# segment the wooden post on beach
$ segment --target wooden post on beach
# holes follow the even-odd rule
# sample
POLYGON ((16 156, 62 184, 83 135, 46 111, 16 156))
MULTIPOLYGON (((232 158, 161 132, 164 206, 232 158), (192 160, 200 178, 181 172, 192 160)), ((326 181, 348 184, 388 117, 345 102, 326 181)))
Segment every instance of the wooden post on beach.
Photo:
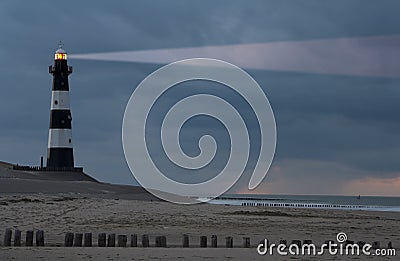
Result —
POLYGON ((107 243, 107 247, 115 247, 115 233, 110 233, 112 234, 108 234, 107 243))
POLYGON ((183 243, 183 248, 188 248, 189 246, 189 235, 185 234, 183 236, 183 240, 182 245, 183 243))
POLYGON ((217 248, 217 236, 216 235, 212 235, 211 238, 211 247, 213 248, 217 248))
POLYGON ((167 247, 166 236, 157 236, 155 239, 155 246, 158 247, 167 247))
POLYGON ((76 247, 82 247, 83 234, 81 233, 75 233, 74 238, 74 242, 73 246, 76 247))
POLYGON ((206 248, 207 246, 207 236, 201 236, 200 239, 200 247, 202 248, 206 248))
POLYGON ((226 237, 226 248, 233 248, 233 238, 231 236, 227 236, 229 237, 226 237))
POLYGON ((162 241, 161 236, 156 236, 155 239, 155 247, 161 247, 162 243, 160 242, 162 241))
POLYGON ((98 247, 106 247, 106 233, 99 233, 98 236, 98 247))
POLYGON ((4 244, 2 245, 7 246, 11 246, 12 230, 9 228, 8 227, 5 231, 4 240, 4 244))
POLYGON ((127 245, 127 236, 125 235, 118 235, 118 247, 126 247, 127 245))
POLYGON ((68 232, 65 234, 65 238, 64 245, 66 247, 72 247, 73 245, 74 238, 74 234, 72 232, 68 232))
POLYGON ((380 242, 378 241, 374 241, 372 244, 372 248, 375 249, 379 249, 380 247, 380 242))
POLYGON ((302 246, 301 241, 302 240, 292 240, 291 244, 293 245, 297 245, 300 249, 301 248, 301 244, 302 246))
POLYGON ((142 247, 149 247, 149 236, 145 234, 146 235, 142 235, 142 247))
POLYGON ((40 230, 36 231, 36 246, 44 246, 44 232, 43 230, 40 230))
POLYGON ((270 243, 268 239, 264 239, 259 241, 259 246, 260 244, 264 246, 264 248, 269 249, 270 245, 270 243))
POLYGON ((250 238, 248 237, 243 237, 243 248, 250 248, 250 238))
POLYGON ((84 236, 84 247, 92 247, 92 233, 85 233, 84 236))
POLYGON ((132 234, 131 237, 131 247, 137 247, 137 234, 132 234))
POLYGON ((26 232, 26 235, 25 246, 33 246, 33 232, 34 231, 30 230, 26 232))
POLYGON ((367 243, 364 241, 358 241, 357 244, 360 248, 360 249, 367 243))
POLYGON ((155 247, 167 247, 166 236, 157 236, 155 239, 155 247))
POLYGON ((18 247, 21 246, 21 231, 19 230, 15 230, 14 237, 14 246, 18 247))

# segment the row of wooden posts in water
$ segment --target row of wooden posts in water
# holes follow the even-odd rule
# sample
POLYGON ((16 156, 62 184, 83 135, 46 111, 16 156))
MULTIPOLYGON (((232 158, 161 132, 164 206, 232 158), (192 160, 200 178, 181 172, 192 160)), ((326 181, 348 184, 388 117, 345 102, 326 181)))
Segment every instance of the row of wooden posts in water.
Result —
MULTIPOLYGON (((65 234, 64 247, 93 247, 93 238, 92 233, 77 233, 67 232, 65 234)), ((113 233, 108 234, 104 233, 98 233, 97 247, 128 247, 128 239, 127 235, 117 235, 113 233)), ((21 230, 15 230, 14 235, 14 240, 12 243, 12 229, 7 228, 4 237, 4 246, 22 246, 21 242, 22 234, 21 230)), ((166 236, 156 236, 154 239, 154 247, 167 247, 167 240, 166 236)), ((36 230, 36 242, 35 246, 44 246, 44 230, 36 230)), ((26 231, 25 246, 34 246, 34 231, 30 230, 31 231, 26 231)), ((141 247, 151 247, 149 235, 145 234, 141 236, 141 247)), ((131 234, 130 238, 129 247, 139 247, 137 234, 131 234)), ((233 248, 233 237, 229 236, 225 238, 225 248, 233 248)), ((199 247, 204 248, 208 247, 207 236, 201 236, 199 247)), ((189 247, 189 235, 184 234, 182 240, 182 247, 187 248, 189 247)), ((211 247, 216 248, 218 244, 217 235, 211 235, 211 247)), ((250 248, 250 237, 243 237, 243 243, 242 247, 246 248, 250 248)))
MULTIPOLYGON (((65 234, 64 247, 93 247, 93 242, 92 233, 77 233, 67 232, 65 234)), ((97 247, 128 247, 128 239, 127 235, 117 235, 113 233, 108 234, 104 233, 98 233, 97 247)), ((36 230, 35 245, 39 247, 44 246, 44 230, 36 230)), ((166 236, 156 236, 154 239, 154 247, 167 247, 167 241, 166 236)), ((25 246, 34 246, 34 231, 30 230, 26 231, 25 246)), ((12 246, 12 229, 7 228, 4 237, 4 246, 12 246)), ((22 246, 21 241, 22 232, 19 230, 15 230, 13 245, 17 247, 22 246)), ((141 236, 141 247, 151 247, 150 242, 149 235, 145 234, 141 236)), ((129 245, 131 247, 139 247, 137 234, 131 234, 129 245)), ((200 236, 200 242, 199 247, 204 248, 208 247, 208 236, 200 236)), ((233 248, 233 237, 227 236, 225 239, 225 248, 233 248)), ((189 248, 189 235, 184 234, 182 240, 182 248, 189 248)), ((211 247, 214 248, 218 247, 218 239, 216 235, 211 235, 211 247)), ((242 248, 250 248, 250 237, 243 237, 242 248)), ((374 241, 371 246, 375 249, 380 248, 380 241, 374 241)), ((295 244, 301 247, 302 241, 298 240, 292 240, 291 244, 295 244)), ((280 240, 279 244, 287 245, 287 240, 280 240)), ((304 240, 303 244, 311 244, 312 240, 304 240)), ((362 247, 365 243, 363 240, 356 243, 362 247)), ((388 249, 393 249, 392 242, 388 242, 388 249)), ((354 242, 349 240, 345 243, 354 244, 354 242)), ((329 243, 327 240, 325 243, 329 243)))

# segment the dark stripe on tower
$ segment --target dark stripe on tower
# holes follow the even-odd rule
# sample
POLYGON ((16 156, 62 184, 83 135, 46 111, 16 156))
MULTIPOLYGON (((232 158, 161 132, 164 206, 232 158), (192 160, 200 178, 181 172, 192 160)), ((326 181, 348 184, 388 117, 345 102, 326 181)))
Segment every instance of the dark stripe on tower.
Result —
POLYGON ((70 110, 51 110, 50 119, 50 128, 53 129, 70 129, 72 128, 72 124, 71 123, 72 119, 70 110))
POLYGON ((49 66, 49 73, 53 74, 53 83, 52 90, 67 91, 69 91, 68 75, 72 73, 72 67, 68 66, 67 64, 67 60, 56 60, 54 66, 49 66))
POLYGON ((63 170, 63 168, 66 170, 73 168, 74 166, 73 149, 71 148, 49 148, 48 150, 48 154, 47 167, 52 168, 56 170, 63 170))

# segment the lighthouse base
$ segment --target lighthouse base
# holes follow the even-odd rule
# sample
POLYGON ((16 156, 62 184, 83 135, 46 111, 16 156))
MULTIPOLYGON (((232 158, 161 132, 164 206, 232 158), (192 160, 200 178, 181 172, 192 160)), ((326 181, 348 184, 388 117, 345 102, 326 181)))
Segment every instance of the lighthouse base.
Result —
POLYGON ((54 169, 63 169, 67 170, 74 169, 74 164, 73 149, 71 148, 50 148, 48 149, 47 168, 54 169))

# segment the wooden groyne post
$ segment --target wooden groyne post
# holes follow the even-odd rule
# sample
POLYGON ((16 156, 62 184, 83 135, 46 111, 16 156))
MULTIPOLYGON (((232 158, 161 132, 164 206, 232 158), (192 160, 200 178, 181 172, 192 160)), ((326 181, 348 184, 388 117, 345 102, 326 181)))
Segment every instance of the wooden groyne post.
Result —
POLYGON ((167 240, 166 236, 162 236, 161 238, 162 242, 162 247, 167 247, 167 240))
POLYGON ((64 246, 67 247, 72 247, 73 245, 74 237, 74 233, 70 232, 67 232, 65 235, 64 246))
POLYGON ((26 233, 25 246, 29 247, 33 246, 33 238, 34 232, 32 230, 28 230, 26 233))
POLYGON ((84 247, 92 247, 92 233, 85 233, 84 236, 84 247))
POLYGON ((5 231, 4 238, 4 244, 2 245, 7 246, 11 246, 12 230, 9 228, 8 227, 5 231))
POLYGON ((372 244, 372 248, 375 249, 379 249, 380 247, 380 242, 378 241, 374 241, 372 244))
POLYGON ((243 237, 243 248, 250 248, 250 238, 248 237, 243 237))
POLYGON ((142 235, 142 247, 149 247, 149 237, 146 233, 145 235, 142 235))
POLYGON ((125 235, 118 235, 118 247, 126 247, 127 245, 127 236, 125 235))
POLYGON ((106 247, 106 233, 99 233, 98 236, 98 247, 106 247))
POLYGON ((137 247, 138 246, 137 243, 137 234, 132 234, 131 237, 131 247, 137 247))
POLYGON ((44 246, 44 232, 43 230, 40 230, 36 231, 36 246, 41 247, 39 246, 44 246))
POLYGON ((233 248, 233 238, 231 236, 227 236, 229 237, 226 237, 226 248, 233 248))
POLYGON ((211 247, 213 248, 217 248, 218 246, 218 240, 217 235, 212 235, 211 238, 211 247))
POLYGON ((73 246, 76 247, 82 247, 83 235, 82 233, 75 233, 74 239, 74 243, 73 246))
POLYGON ((110 233, 112 234, 108 234, 107 243, 107 247, 115 247, 115 233, 110 233))
POLYGON ((14 246, 18 247, 21 246, 21 231, 19 230, 15 230, 14 237, 14 246))
POLYGON ((301 240, 292 240, 291 243, 293 245, 297 245, 300 249, 302 244, 301 241, 301 240))
POLYGON ((158 247, 167 247, 167 245, 166 236, 157 236, 155 239, 155 246, 158 247))
POLYGON ((206 248, 207 246, 207 236, 201 236, 200 239, 200 247, 202 248, 206 248))
POLYGON ((188 248, 189 246, 189 235, 185 234, 183 236, 182 244, 183 248, 188 248))

